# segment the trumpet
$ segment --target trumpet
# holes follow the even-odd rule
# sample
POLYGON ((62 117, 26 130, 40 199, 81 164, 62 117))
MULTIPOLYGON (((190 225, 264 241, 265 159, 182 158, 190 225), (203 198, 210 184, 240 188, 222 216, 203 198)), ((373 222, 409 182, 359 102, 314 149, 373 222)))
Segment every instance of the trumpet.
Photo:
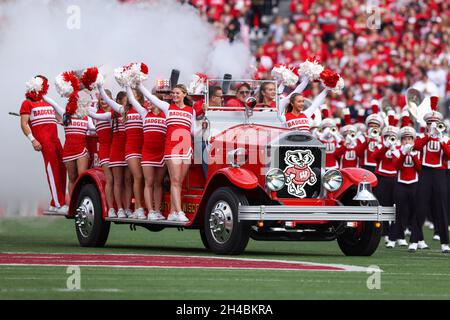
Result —
POLYGON ((388 142, 392 145, 395 145, 397 141, 397 138, 394 136, 390 136, 387 138, 388 142))
POLYGON ((330 133, 334 134, 338 132, 338 131, 337 127, 331 127, 330 129, 330 133))
POLYGON ((446 131, 447 129, 447 128, 446 124, 442 121, 441 121, 437 124, 436 129, 438 133, 442 133, 446 131))
POLYGON ((370 138, 378 138, 380 135, 380 130, 377 128, 373 128, 373 127, 369 129, 368 134, 370 138))

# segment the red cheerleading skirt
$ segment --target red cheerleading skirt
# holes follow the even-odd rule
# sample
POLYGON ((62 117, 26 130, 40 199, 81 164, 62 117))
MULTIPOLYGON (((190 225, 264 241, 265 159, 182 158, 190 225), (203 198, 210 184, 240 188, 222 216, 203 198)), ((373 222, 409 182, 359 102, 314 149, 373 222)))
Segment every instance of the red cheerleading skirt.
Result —
POLYGON ((109 167, 120 167, 127 166, 127 164, 125 160, 125 139, 126 141, 125 133, 124 131, 120 131, 118 132, 114 132, 113 135, 111 144, 110 148, 109 159, 109 167))
POLYGON ((163 142, 165 141, 166 137, 165 133, 153 132, 152 133, 148 133, 144 135, 144 141, 142 151, 142 156, 141 165, 144 167, 164 167, 164 158, 165 146, 163 142))
POLYGON ((143 137, 143 133, 139 133, 127 133, 126 135, 125 150, 125 160, 129 161, 127 160, 134 158, 142 158, 143 137))
POLYGON ((89 155, 86 140, 86 135, 66 135, 66 139, 63 150, 63 161, 64 163, 76 160, 89 155))
POLYGON ((174 127, 169 126, 167 131, 164 155, 165 160, 191 160, 193 152, 192 143, 192 138, 190 130, 186 128, 174 127))

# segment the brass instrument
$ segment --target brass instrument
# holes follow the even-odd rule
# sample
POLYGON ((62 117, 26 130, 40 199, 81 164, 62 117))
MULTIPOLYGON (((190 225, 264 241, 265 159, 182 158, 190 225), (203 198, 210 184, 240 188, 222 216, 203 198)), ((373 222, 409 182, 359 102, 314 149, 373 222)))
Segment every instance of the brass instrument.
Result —
POLYGON ((442 121, 438 122, 438 123, 436 127, 437 132, 440 133, 444 133, 447 129, 447 125, 442 121))
POLYGON ((338 131, 337 127, 331 127, 330 132, 333 134, 337 133, 338 131))
POLYGON ((383 97, 381 100, 381 111, 385 113, 386 115, 390 110, 394 110, 394 108, 391 104, 388 98, 387 97, 383 97))
POLYGON ((426 124, 423 119, 425 114, 432 111, 430 106, 429 99, 425 99, 424 95, 421 92, 414 88, 409 88, 406 93, 406 102, 410 113, 414 118, 418 122, 422 125, 426 124))
POLYGON ((397 139, 396 137, 391 135, 392 136, 389 136, 387 140, 388 140, 389 143, 390 141, 391 145, 392 145, 396 144, 397 140, 397 139))
POLYGON ((373 128, 369 128, 368 134, 370 138, 378 138, 380 135, 380 130, 377 128, 371 127, 373 128))

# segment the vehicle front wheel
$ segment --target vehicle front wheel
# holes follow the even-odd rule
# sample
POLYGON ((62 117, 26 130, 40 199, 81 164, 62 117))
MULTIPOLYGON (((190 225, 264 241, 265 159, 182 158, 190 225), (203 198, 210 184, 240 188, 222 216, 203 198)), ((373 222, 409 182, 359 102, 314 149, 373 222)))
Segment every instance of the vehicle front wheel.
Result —
MULTIPOLYGON (((372 221, 368 221, 364 222, 358 222, 357 228, 347 228, 344 233, 340 234, 337 238, 338 244, 343 253, 348 256, 371 256, 377 249, 381 240, 382 228, 380 227, 376 228, 376 222, 372 221)), ((344 205, 351 205, 355 206, 359 205, 370 206, 378 206, 378 201, 369 201, 365 203, 359 203, 353 200, 352 202, 344 205)))
POLYGON ((238 222, 238 215, 239 205, 248 205, 248 201, 244 194, 237 188, 224 187, 218 189, 213 193, 208 201, 205 212, 204 221, 204 233, 205 239, 211 251, 217 254, 230 255, 237 255, 242 253, 245 249, 249 240, 250 224, 244 221, 238 222))
POLYGON ((75 226, 77 237, 81 246, 84 247, 103 247, 107 240, 110 228, 110 222, 104 221, 102 214, 102 207, 99 193, 96 187, 90 183, 82 187, 77 199, 76 206, 75 226))

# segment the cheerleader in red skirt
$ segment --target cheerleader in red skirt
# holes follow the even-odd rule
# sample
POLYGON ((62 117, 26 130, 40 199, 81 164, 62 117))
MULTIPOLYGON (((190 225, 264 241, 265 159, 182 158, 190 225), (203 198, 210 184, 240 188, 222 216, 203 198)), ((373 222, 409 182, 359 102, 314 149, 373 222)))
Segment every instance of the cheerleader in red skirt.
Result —
POLYGON ((159 109, 152 104, 148 104, 148 107, 143 107, 135 97, 130 87, 126 87, 127 95, 130 102, 134 109, 139 113, 143 120, 144 139, 142 151, 142 157, 141 164, 143 168, 145 186, 144 189, 144 197, 148 212, 147 220, 164 220, 165 218, 161 213, 161 206, 163 190, 162 185, 166 169, 164 161, 164 152, 165 148, 164 144, 156 142, 165 141, 167 129, 165 114, 159 109))
MULTIPOLYGON (((130 218, 143 220, 147 218, 145 214, 142 202, 142 196, 143 174, 141 164, 143 137, 143 128, 142 119, 138 112, 128 105, 124 106, 116 102, 109 97, 102 86, 98 86, 101 96, 112 109, 121 116, 125 131, 125 159, 133 178, 133 188, 135 200, 135 211, 130 218)), ((144 99, 141 93, 135 90, 139 100, 144 104, 144 99)))
POLYGON ((186 222, 190 221, 182 210, 181 194, 183 181, 188 171, 190 165, 193 152, 192 145, 192 137, 196 132, 196 115, 189 98, 187 90, 184 85, 176 85, 172 91, 172 105, 159 99, 153 95, 141 84, 139 88, 146 98, 164 113, 166 117, 167 131, 165 143, 165 150, 164 154, 171 181, 171 212, 167 219, 173 221, 186 222))
MULTIPOLYGON (((66 166, 69 180, 69 192, 71 193, 73 186, 79 175, 83 174, 88 169, 89 161, 89 154, 87 148, 86 136, 88 130, 95 130, 95 127, 87 115, 86 117, 80 118, 73 116, 67 125, 64 126, 65 134, 65 141, 63 149, 63 161, 66 166)), ((44 100, 53 107, 62 118, 67 111, 49 97, 45 95, 44 100)))
MULTIPOLYGON (((98 108, 90 108, 89 115, 94 121, 95 126, 98 139, 98 150, 99 164, 102 168, 105 175, 105 192, 107 204, 109 209, 108 212, 108 217, 112 218, 116 218, 117 216, 114 206, 114 201, 113 182, 114 180, 111 168, 109 166, 110 155, 112 139, 111 112, 110 108, 102 98, 98 96, 98 108)), ((119 195, 118 207, 123 216, 123 208, 121 198, 119 195)), ((105 89, 107 96, 112 97, 111 91, 105 89)))

